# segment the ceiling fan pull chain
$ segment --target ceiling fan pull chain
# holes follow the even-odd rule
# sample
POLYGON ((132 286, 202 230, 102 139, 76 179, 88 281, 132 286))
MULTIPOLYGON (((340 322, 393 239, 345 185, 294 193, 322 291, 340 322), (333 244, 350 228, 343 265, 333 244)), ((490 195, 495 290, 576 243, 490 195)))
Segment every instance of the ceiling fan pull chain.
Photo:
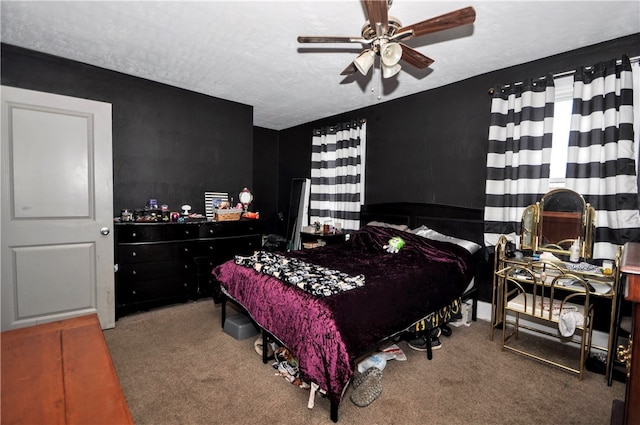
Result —
POLYGON ((382 86, 383 74, 382 69, 380 73, 380 77, 378 80, 378 94, 377 99, 380 100, 381 100, 382 94, 382 86))
POLYGON ((376 67, 374 65, 372 71, 371 88, 371 92, 374 93, 375 93, 375 71, 376 67))

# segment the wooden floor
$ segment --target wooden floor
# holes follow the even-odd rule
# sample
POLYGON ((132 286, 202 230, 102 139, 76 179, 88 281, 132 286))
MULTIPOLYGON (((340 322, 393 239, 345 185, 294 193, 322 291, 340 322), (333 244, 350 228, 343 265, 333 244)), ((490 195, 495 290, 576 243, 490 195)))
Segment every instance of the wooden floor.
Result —
POLYGON ((1 424, 134 424, 106 344, 97 315, 93 314, 1 333, 1 424))

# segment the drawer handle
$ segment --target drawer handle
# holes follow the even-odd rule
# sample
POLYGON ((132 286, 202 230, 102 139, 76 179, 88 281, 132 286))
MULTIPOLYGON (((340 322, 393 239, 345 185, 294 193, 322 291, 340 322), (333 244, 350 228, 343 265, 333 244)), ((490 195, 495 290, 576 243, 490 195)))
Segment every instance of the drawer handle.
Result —
POLYGON ((634 341, 630 338, 628 342, 626 347, 622 345, 618 345, 617 350, 617 360, 625 364, 627 373, 627 377, 630 377, 631 362, 632 346, 634 341))
POLYGON ((189 252, 189 249, 188 248, 184 248, 185 253, 186 252, 189 252))
POLYGON ((134 289, 132 292, 133 295, 136 295, 136 291, 134 289))
POLYGON ((136 252, 132 252, 132 256, 135 257, 137 255, 136 252))
POLYGON ((213 231, 215 230, 211 229, 210 228, 209 233, 213 234, 215 232, 213 231))
POLYGON ((213 250, 213 246, 209 246, 209 249, 212 250, 213 250))
POLYGON ((133 273, 131 274, 136 275, 137 274, 135 270, 131 272, 133 273))
POLYGON ((137 236, 135 231, 134 233, 133 231, 132 236, 132 237, 136 237, 137 236))

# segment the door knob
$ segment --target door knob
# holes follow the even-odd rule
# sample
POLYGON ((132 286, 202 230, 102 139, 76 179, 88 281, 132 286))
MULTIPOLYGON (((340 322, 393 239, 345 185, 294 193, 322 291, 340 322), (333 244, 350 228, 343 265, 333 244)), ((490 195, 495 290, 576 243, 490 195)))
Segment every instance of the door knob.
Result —
POLYGON ((100 233, 103 235, 108 235, 110 233, 110 229, 108 227, 104 227, 100 229, 100 233))

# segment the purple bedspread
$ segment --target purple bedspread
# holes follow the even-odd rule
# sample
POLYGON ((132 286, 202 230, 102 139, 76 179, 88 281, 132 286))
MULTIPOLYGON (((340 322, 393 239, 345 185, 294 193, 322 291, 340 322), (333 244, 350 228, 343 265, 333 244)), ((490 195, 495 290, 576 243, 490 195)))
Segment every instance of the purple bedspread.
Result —
POLYGON ((471 256, 468 251, 454 244, 429 240, 409 233, 383 227, 365 226, 353 235, 347 243, 308 250, 293 251, 286 254, 304 261, 336 269, 351 275, 365 274, 365 286, 327 297, 316 297, 274 278, 236 264, 231 260, 215 268, 212 272, 227 294, 244 307, 258 324, 288 347, 298 360, 302 377, 326 390, 331 401, 338 405, 355 368, 355 362, 361 356, 376 348, 378 342, 407 328, 434 311, 446 306, 462 295, 472 277, 471 256), (405 246, 396 254, 387 253, 382 247, 393 236, 401 236, 405 241, 405 246))

